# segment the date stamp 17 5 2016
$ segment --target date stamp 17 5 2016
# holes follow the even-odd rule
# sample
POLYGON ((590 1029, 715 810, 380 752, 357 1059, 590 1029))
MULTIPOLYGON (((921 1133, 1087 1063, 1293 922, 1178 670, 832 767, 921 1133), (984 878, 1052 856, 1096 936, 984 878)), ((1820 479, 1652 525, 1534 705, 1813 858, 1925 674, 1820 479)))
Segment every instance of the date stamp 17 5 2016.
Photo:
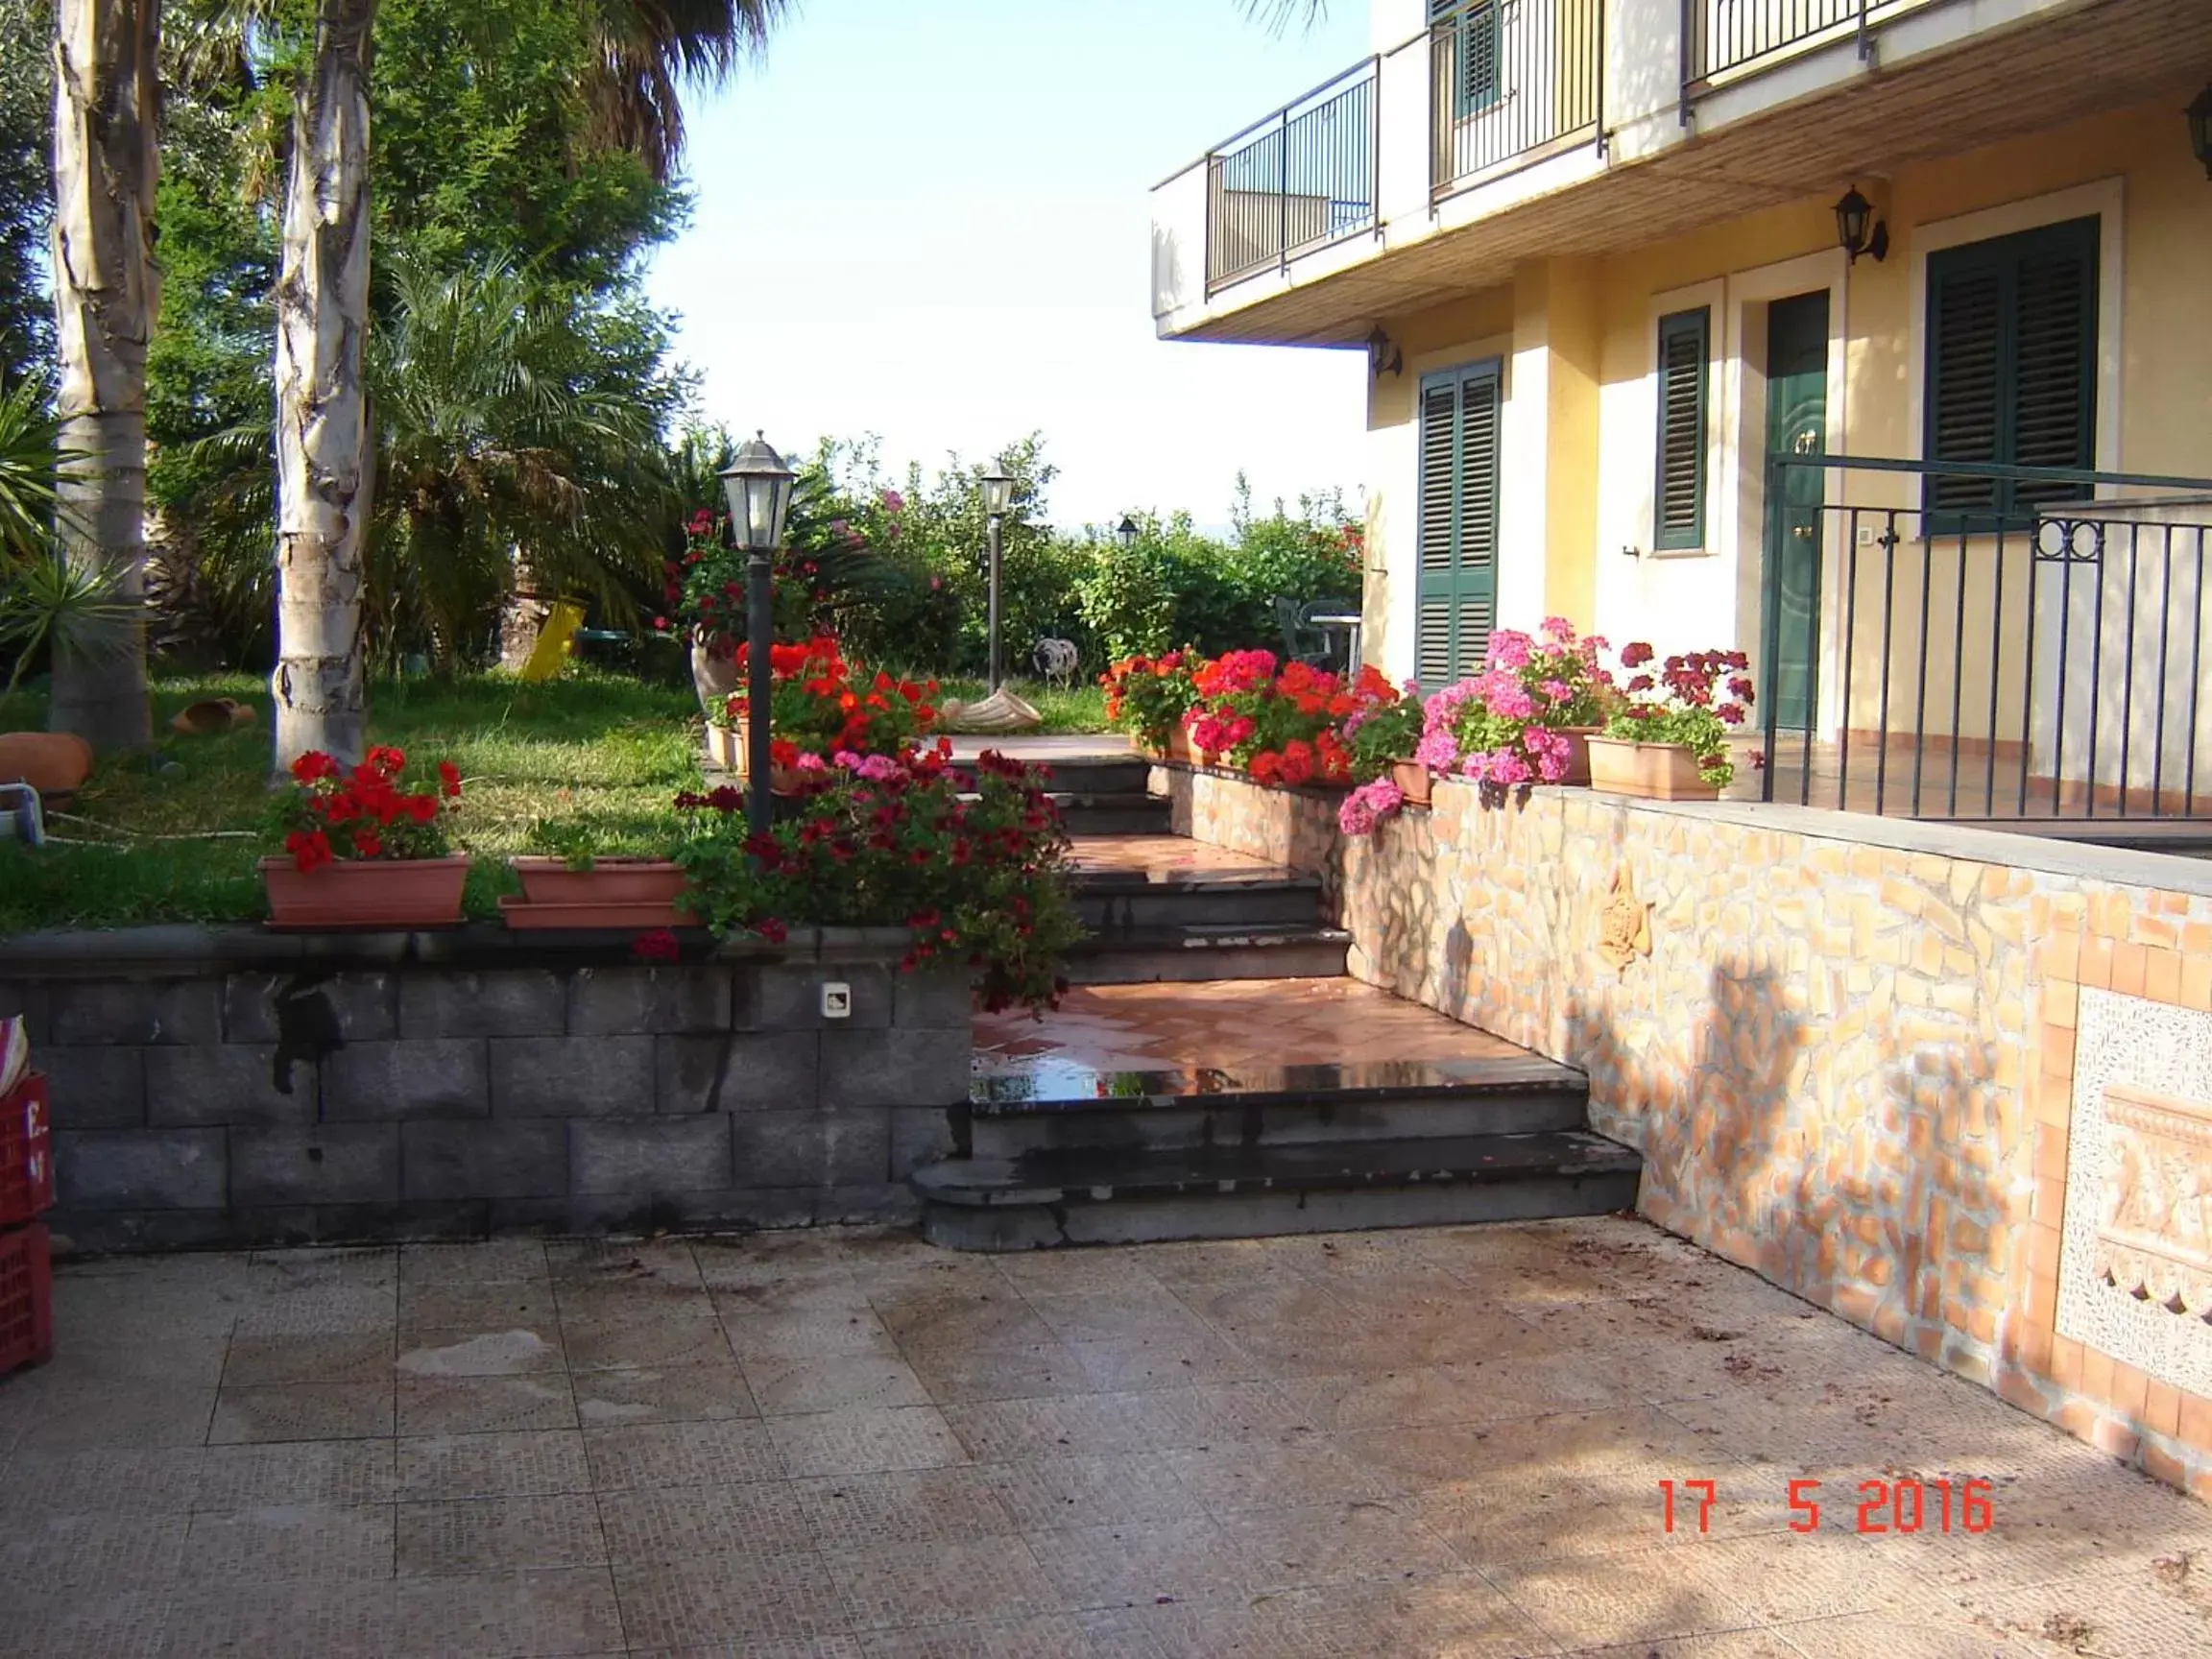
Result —
MULTIPOLYGON (((1995 1521, 1988 1479, 1951 1479, 1904 1477, 1892 1479, 1872 1478, 1857 1482, 1854 1496, 1830 1501, 1831 1525, 1863 1534, 1985 1533, 1995 1521)), ((1659 1479, 1662 1498, 1662 1529, 1708 1531, 1719 1494, 1715 1479, 1659 1479)), ((1789 1527, 1795 1532, 1812 1533, 1822 1527, 1821 1480, 1796 1478, 1788 1483, 1789 1527)))

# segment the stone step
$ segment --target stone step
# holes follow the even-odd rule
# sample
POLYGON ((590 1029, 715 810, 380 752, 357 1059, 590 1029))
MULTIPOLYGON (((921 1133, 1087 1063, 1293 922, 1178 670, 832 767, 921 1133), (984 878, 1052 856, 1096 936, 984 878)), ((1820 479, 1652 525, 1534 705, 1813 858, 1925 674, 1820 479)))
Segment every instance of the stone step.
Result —
POLYGON ((1138 789, 1102 792, 1079 792, 1057 789, 1048 792, 1071 836, 1169 834, 1171 828, 1171 806, 1166 799, 1143 792, 1141 781, 1138 789))
POLYGON ((1352 935, 1340 929, 1319 926, 1231 924, 1134 926, 1084 939, 1070 954, 1067 973, 1072 984, 1097 985, 1219 980, 1334 977, 1343 975, 1352 935))
POLYGON ((1447 1225, 1602 1214, 1634 1206, 1641 1165, 1635 1152, 1584 1130, 1432 1139, 1162 1150, 1050 1150, 1013 1158, 950 1158, 922 1167, 910 1179, 923 1203, 923 1235, 941 1247, 1000 1252, 1071 1244, 1240 1238, 1419 1225, 1447 1225))
POLYGON ((1094 933, 1108 937, 1148 927, 1288 925, 1316 927, 1321 922, 1321 885, 1318 878, 1287 870, 1198 872, 1161 877, 1118 871, 1079 869, 1074 887, 1078 913, 1094 933))
POLYGON ((1078 795, 1110 794, 1143 794, 1147 788, 1151 762, 1140 757, 1086 757, 1044 761, 1048 771, 1051 789, 1078 795))
POLYGON ((1011 1074, 977 1076, 971 1090, 969 1143, 975 1158, 1013 1159, 1047 1152, 1220 1149, 1384 1141, 1400 1142, 1583 1128, 1586 1120, 1587 1078, 1577 1070, 1530 1054, 1444 1061, 1406 1061, 1100 1073, 1082 1067, 1028 1067, 1011 1074))

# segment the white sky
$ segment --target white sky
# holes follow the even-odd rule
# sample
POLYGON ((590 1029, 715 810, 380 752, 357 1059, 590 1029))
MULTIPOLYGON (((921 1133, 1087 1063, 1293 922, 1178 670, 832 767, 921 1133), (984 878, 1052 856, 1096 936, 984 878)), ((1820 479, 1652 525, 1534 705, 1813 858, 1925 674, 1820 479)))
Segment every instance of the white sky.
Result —
POLYGON ((1159 342, 1149 313, 1149 186, 1364 54, 1365 6, 1341 0, 1320 27, 1277 37, 1244 18, 1236 0, 805 0, 760 65, 744 70, 715 97, 690 99, 688 165, 698 203, 691 229, 658 255, 648 282, 655 301, 682 314, 679 350, 703 372, 704 414, 802 452, 818 437, 879 434, 892 471, 915 459, 932 472, 950 449, 974 459, 1035 428, 1060 470, 1049 508, 1061 525, 1114 521, 1128 508, 1189 509, 1202 525, 1226 522, 1236 471, 1247 470, 1259 504, 1334 485, 1355 501, 1361 482, 1364 366, 1359 353, 1159 342))

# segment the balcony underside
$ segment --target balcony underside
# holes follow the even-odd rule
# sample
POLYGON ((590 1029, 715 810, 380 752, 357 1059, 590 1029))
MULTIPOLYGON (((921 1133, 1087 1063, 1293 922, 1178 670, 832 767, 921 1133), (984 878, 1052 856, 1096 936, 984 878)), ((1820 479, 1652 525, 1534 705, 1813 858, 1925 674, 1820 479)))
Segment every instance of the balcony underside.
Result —
MULTIPOLYGON (((1327 274, 1253 278, 1250 303, 1180 333, 1185 340, 1354 347, 1378 322, 1510 280, 1516 265, 1530 258, 1612 253, 1815 194, 1839 192, 1847 181, 2058 127, 2105 111, 2172 99, 2175 145, 2187 143, 2180 108, 2212 73, 2212 0, 2114 0, 2040 16, 1903 66, 1861 75, 1813 97, 1746 117, 1635 162, 1622 164, 1447 231, 1344 265, 1340 250, 1315 261, 1327 274)), ((1238 303, 1238 286, 1214 296, 1215 306, 1238 303)))

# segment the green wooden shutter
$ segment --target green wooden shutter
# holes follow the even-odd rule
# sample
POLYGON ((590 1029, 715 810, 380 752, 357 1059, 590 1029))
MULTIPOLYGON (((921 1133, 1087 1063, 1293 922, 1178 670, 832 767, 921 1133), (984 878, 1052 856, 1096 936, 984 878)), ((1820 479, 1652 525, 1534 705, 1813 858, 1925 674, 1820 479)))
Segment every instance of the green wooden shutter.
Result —
POLYGON ((1475 671, 1483 661, 1494 623, 1501 460, 1502 365, 1496 360, 1424 377, 1420 388, 1419 569, 1416 587, 1416 679, 1431 691, 1475 671))
POLYGON ((1654 545, 1661 549, 1692 549, 1704 547, 1707 484, 1707 397, 1709 377, 1710 320, 1707 307, 1662 317, 1658 329, 1658 412, 1654 545))
POLYGON ((1500 6, 1493 0, 1431 0, 1429 15, 1431 28, 1450 30, 1454 117, 1461 120, 1491 107, 1498 101, 1500 84, 1500 6))
MULTIPOLYGON (((2087 469, 2094 468, 2099 220, 2088 218, 1943 251, 1930 255, 1924 449, 1927 459, 2087 469)), ((1989 528, 2032 517, 2036 505, 2083 493, 2079 484, 1932 477, 1924 496, 1933 533, 1989 528)))

